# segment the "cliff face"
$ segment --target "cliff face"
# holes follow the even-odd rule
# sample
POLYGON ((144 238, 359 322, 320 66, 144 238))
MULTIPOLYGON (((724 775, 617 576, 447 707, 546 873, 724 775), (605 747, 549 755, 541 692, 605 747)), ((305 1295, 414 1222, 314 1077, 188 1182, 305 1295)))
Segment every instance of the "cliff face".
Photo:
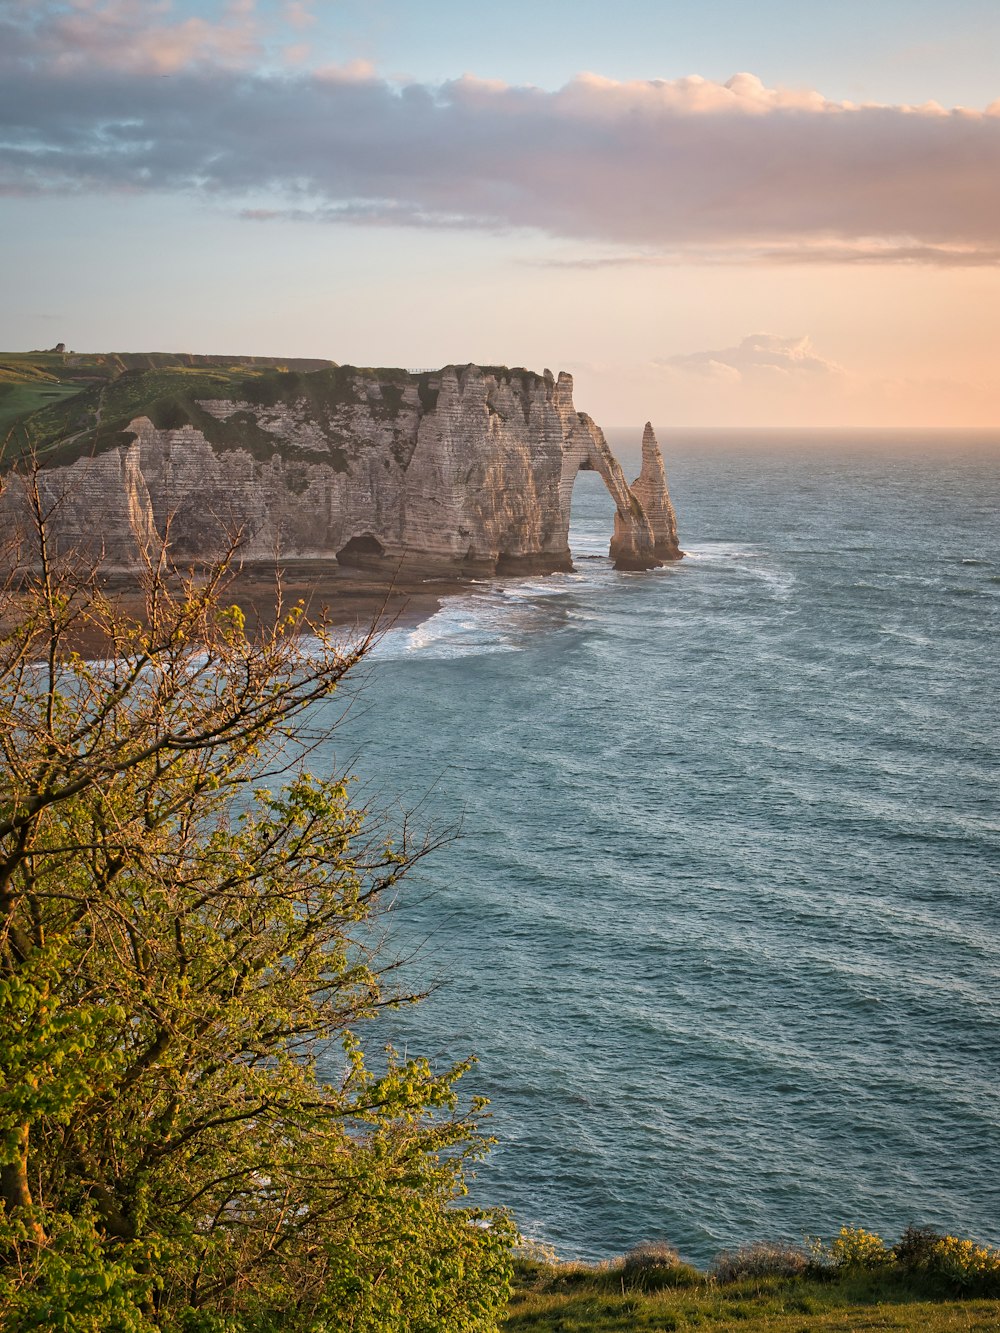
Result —
MULTIPOLYGON (((643 440, 643 473, 631 489, 599 428, 573 405, 571 376, 469 367, 431 373, 364 372, 336 366, 304 374, 268 372, 272 378, 211 382, 199 380, 182 400, 161 397, 142 411, 142 381, 118 391, 120 422, 111 428, 107 392, 95 398, 84 426, 47 446, 40 480, 59 546, 103 555, 106 567, 128 571, 165 536, 177 561, 212 559, 237 534, 243 561, 338 559, 342 564, 434 570, 444 566, 478 572, 570 569, 568 534, 573 483, 580 468, 597 470, 614 498, 617 509, 611 554, 619 568, 643 569, 680 556, 663 464, 650 426, 643 440)), ((15 486, 8 486, 0 515, 9 523, 17 507, 15 486)))

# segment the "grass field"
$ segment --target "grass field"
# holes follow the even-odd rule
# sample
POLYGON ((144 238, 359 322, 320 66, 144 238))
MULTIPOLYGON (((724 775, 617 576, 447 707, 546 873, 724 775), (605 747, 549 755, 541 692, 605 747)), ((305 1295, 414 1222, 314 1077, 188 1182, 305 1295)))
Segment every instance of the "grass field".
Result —
POLYGON ((14 428, 20 420, 40 410, 56 408, 67 400, 79 395, 96 382, 106 381, 121 372, 113 357, 71 357, 61 353, 47 352, 28 353, 0 353, 0 441, 6 441, 5 455, 10 458, 16 454, 24 440, 22 431, 14 428))
MULTIPOLYGON (((92 355, 46 353, 0 354, 0 439, 3 443, 3 462, 10 467, 29 451, 49 465, 68 463, 128 444, 133 437, 127 427, 138 416, 148 417, 156 428, 169 431, 192 425, 217 449, 239 448, 264 461, 279 453, 288 460, 299 456, 295 443, 266 429, 267 414, 273 409, 305 412, 327 437, 327 461, 340 471, 347 468, 345 448, 354 441, 339 418, 356 406, 390 423, 398 417, 406 390, 415 382, 425 408, 434 394, 424 376, 415 381, 403 370, 341 367, 330 362, 151 354, 92 355), (222 419, 202 407, 203 402, 216 398, 246 405, 222 419)), ((302 457, 314 458, 314 451, 306 450, 302 457)))
POLYGON ((914 1330, 922 1333, 997 1332, 1000 1328, 1000 1299, 964 1299, 953 1295, 930 1296, 920 1282, 862 1273, 825 1277, 761 1277, 722 1283, 685 1269, 683 1285, 651 1291, 629 1286, 620 1268, 588 1269, 575 1265, 521 1264, 518 1268, 515 1290, 504 1326, 505 1333, 664 1333, 668 1330, 711 1330, 725 1333, 859 1333, 863 1330, 914 1330))
POLYGON ((55 381, 41 380, 19 383, 4 382, 0 379, 0 438, 18 418, 78 394, 81 390, 80 383, 63 383, 55 381))

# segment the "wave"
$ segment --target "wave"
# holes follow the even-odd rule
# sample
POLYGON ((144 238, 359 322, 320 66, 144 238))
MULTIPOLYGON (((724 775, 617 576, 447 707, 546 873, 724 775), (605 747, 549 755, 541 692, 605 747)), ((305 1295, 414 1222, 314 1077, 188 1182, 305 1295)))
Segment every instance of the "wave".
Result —
POLYGON ((431 660, 444 660, 477 655, 515 651, 517 646, 504 622, 501 606, 492 592, 447 598, 439 610, 415 627, 400 627, 390 630, 375 646, 371 656, 377 661, 398 661, 418 655, 431 660))

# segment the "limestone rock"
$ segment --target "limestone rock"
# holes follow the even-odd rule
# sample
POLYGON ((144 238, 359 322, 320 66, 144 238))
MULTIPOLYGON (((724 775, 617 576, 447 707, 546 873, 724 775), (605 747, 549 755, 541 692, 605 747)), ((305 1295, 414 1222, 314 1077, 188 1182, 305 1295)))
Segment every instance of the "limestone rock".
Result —
POLYGON ((632 492, 640 502, 648 518, 653 531, 656 556, 661 560, 673 560, 682 558, 678 540, 676 516, 669 494, 662 455, 651 423, 646 422, 642 440, 642 466, 640 475, 632 484, 632 492))
MULTIPOLYGON (((103 560, 106 568, 134 572, 145 552, 166 539, 175 563, 211 561, 235 539, 244 564, 317 560, 383 568, 388 573, 550 571, 571 569, 568 535, 573 484, 579 469, 597 470, 614 499, 617 511, 610 553, 619 569, 647 569, 680 555, 662 461, 650 426, 643 440, 643 473, 631 489, 596 423, 575 409, 569 374, 450 365, 437 372, 365 371, 333 366, 269 381, 267 393, 248 382, 246 397, 196 399, 176 421, 158 404, 124 422, 118 434, 105 435, 97 453, 61 463, 58 448, 49 451, 39 479, 45 501, 53 507, 56 544, 103 560)), ((0 505, 0 526, 7 528, 17 517, 16 486, 8 486, 0 505)), ((78 435, 65 441, 79 452, 78 435)))

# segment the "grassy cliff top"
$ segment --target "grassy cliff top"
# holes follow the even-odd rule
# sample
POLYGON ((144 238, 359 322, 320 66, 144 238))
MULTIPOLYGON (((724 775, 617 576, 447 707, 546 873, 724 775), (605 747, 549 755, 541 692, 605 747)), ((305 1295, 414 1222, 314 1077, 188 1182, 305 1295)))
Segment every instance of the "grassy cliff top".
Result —
POLYGON ((32 447, 43 456, 63 452, 58 446, 73 440, 80 448, 66 450, 68 457, 122 442, 118 437, 129 419, 145 408, 173 398, 183 400, 195 394, 222 396, 243 381, 281 373, 307 373, 332 368, 335 363, 322 361, 279 361, 273 358, 215 357, 168 353, 118 353, 84 354, 62 351, 37 351, 25 353, 0 353, 0 439, 5 441, 4 458, 10 464, 32 447))
MULTIPOLYGON (((260 409, 291 407, 317 425, 328 442, 333 466, 344 467, 354 441, 344 422, 344 409, 362 405, 374 417, 393 421, 400 413, 407 387, 415 388, 420 412, 433 411, 440 383, 441 371, 410 371, 393 367, 361 368, 322 360, 159 353, 112 353, 82 354, 61 350, 0 354, 0 439, 3 465, 9 467, 31 452, 46 466, 63 465, 128 444, 134 437, 127 427, 138 417, 148 417, 159 430, 194 426, 216 449, 241 448, 264 460, 277 453, 292 459, 302 452, 286 438, 270 433, 260 409), (222 421, 201 405, 213 399, 247 405, 222 421)), ((492 365, 479 368, 500 383, 519 383, 523 392, 541 383, 544 377, 522 367, 492 365)))
POLYGON ((31 450, 48 466, 64 464, 129 443, 133 437, 127 426, 138 416, 148 417, 159 430, 195 426, 216 448, 244 448, 258 457, 296 453, 295 447, 262 429, 253 411, 242 410, 223 422, 200 406, 207 400, 228 400, 254 409, 296 405, 321 426, 338 456, 349 442, 336 425, 340 409, 364 403, 372 414, 389 418, 398 414, 406 384, 414 383, 424 410, 432 406, 437 387, 433 371, 412 375, 400 368, 357 368, 320 360, 211 356, 162 353, 86 354, 50 351, 25 353, 0 353, 0 440, 4 441, 3 462, 9 467, 31 450))

